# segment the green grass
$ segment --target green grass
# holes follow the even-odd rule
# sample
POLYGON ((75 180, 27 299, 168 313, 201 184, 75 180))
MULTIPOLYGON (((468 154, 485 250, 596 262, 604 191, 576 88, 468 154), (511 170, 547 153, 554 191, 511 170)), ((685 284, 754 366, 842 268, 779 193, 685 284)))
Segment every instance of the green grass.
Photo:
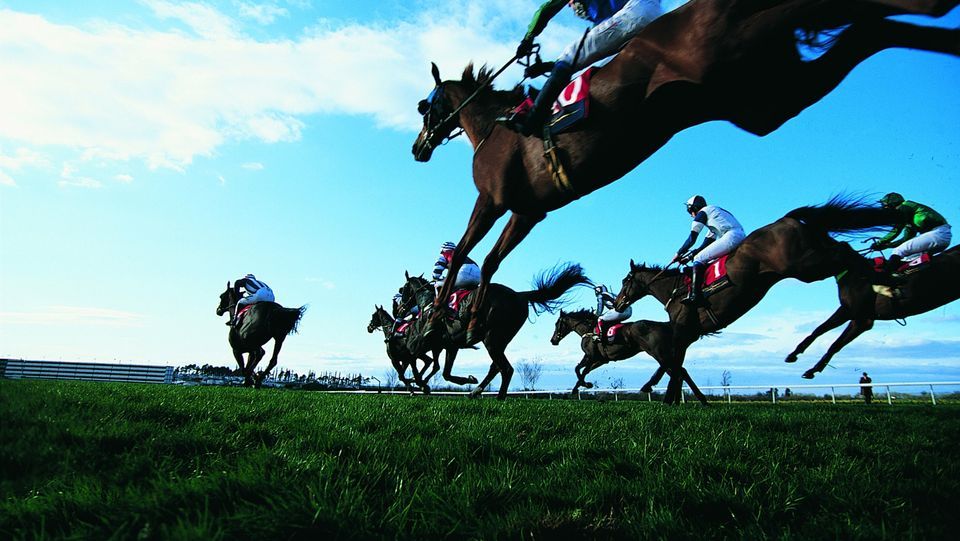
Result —
POLYGON ((177 539, 451 538, 502 539, 606 538, 951 539, 960 525, 960 405, 762 404, 668 407, 643 402, 515 400, 332 395, 290 391, 0 380, 2 470, 0 476, 0 538, 177 539))

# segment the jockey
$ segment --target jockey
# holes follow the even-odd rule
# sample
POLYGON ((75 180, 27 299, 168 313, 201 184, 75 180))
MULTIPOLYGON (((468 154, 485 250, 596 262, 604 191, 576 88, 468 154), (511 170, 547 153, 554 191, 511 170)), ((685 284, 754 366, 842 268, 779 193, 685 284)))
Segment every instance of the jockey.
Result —
MULTIPOLYGON (((530 54, 533 49, 533 41, 545 28, 550 19, 560 12, 565 5, 569 5, 579 17, 590 21, 593 25, 582 38, 571 44, 553 64, 551 74, 542 88, 529 112, 516 111, 508 117, 500 118, 498 122, 524 135, 539 133, 554 103, 574 73, 618 52, 634 36, 664 12, 658 0, 546 0, 537 11, 516 51, 517 59, 530 54)), ((526 76, 533 76, 534 71, 528 69, 526 76)))
POLYGON ((888 248, 895 248, 883 267, 887 273, 895 272, 905 257, 924 252, 936 253, 947 248, 952 240, 951 228, 942 215, 925 205, 904 199, 899 193, 891 192, 884 196, 879 202, 883 208, 894 209, 903 215, 903 223, 897 226, 886 235, 872 244, 871 248, 878 251, 888 248), (902 231, 904 236, 898 240, 894 240, 902 231))
POLYGON ((732 214, 718 206, 708 205, 704 197, 696 194, 686 202, 686 209, 693 219, 689 236, 670 263, 678 261, 682 263, 692 260, 691 288, 688 296, 681 301, 686 304, 702 302, 702 287, 705 266, 711 261, 726 255, 742 242, 745 237, 743 228, 732 214), (699 247, 689 253, 686 252, 693 244, 699 234, 705 227, 708 231, 703 242, 699 247))
POLYGON ((616 296, 604 285, 599 285, 594 288, 597 298, 598 333, 593 336, 594 341, 600 343, 606 342, 606 334, 608 329, 612 324, 624 321, 632 316, 632 307, 628 306, 622 312, 618 311, 614 308, 614 303, 616 296))
POLYGON ((234 318, 226 323, 229 327, 233 325, 237 322, 237 316, 240 312, 242 306, 253 304, 259 302, 275 302, 275 297, 271 288, 266 284, 258 279, 252 274, 248 274, 234 282, 234 290, 242 295, 236 306, 234 318))
MULTIPOLYGON (((481 278, 481 274, 479 266, 470 258, 466 258, 457 275, 453 290, 474 289, 479 285, 481 278)), ((440 255, 435 264, 432 277, 438 291, 442 288, 446 279, 446 271, 453 258, 457 246, 451 242, 444 242, 441 248, 440 255)))

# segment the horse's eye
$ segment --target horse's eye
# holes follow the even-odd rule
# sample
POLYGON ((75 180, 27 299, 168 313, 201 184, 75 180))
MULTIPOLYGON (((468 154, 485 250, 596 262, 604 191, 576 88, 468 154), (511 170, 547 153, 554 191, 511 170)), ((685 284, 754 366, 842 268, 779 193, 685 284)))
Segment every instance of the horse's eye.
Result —
POLYGON ((430 104, 426 101, 428 100, 421 100, 418 105, 418 111, 421 115, 425 115, 430 109, 430 104))

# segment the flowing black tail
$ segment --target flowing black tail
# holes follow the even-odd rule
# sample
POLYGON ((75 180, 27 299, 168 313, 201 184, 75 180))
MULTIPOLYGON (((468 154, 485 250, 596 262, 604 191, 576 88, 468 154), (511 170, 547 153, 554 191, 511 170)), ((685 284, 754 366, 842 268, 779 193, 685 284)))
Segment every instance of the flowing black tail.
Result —
POLYGON ((283 335, 288 335, 298 332, 299 323, 307 307, 305 305, 298 308, 281 308, 272 315, 274 319, 272 323, 277 326, 275 327, 283 335))
POLYGON ((795 209, 787 213, 785 217, 793 218, 805 224, 822 229, 828 233, 848 234, 855 233, 868 233, 882 230, 886 227, 903 224, 903 216, 896 210, 867 205, 861 200, 843 196, 834 196, 826 204, 817 206, 806 206, 795 209))
POLYGON ((552 313, 564 303, 563 296, 570 288, 580 284, 591 284, 589 278, 585 275, 581 266, 574 263, 567 263, 543 271, 534 281, 534 290, 517 293, 530 304, 536 314, 544 312, 552 313))

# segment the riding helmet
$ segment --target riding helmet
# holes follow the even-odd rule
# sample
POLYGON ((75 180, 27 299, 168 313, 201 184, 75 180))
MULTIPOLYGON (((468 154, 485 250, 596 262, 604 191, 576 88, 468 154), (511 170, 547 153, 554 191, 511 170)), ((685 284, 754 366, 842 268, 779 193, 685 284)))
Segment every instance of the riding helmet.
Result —
POLYGON ((901 194, 894 192, 886 194, 883 198, 878 201, 883 207, 890 208, 894 208, 899 206, 904 202, 904 198, 901 194))
POLYGON ((707 203, 704 197, 700 195, 695 195, 689 199, 686 203, 686 208, 688 213, 694 213, 698 212, 707 205, 707 203))

